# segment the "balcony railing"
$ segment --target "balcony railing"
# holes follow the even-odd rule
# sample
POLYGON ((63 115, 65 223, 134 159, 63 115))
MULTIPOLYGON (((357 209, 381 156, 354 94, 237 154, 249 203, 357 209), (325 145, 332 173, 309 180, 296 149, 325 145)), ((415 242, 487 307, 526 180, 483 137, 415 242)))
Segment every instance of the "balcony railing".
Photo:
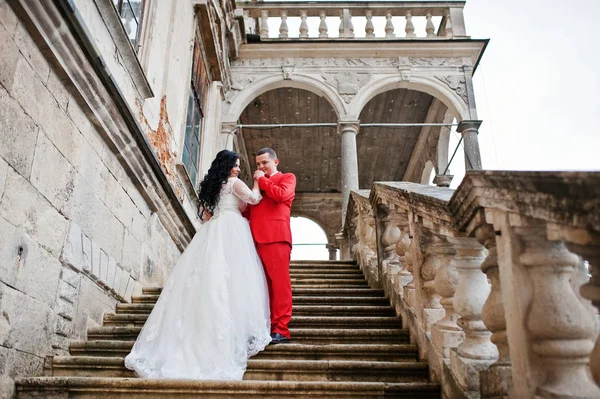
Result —
POLYGON ((420 350, 421 357, 428 359, 433 379, 441 382, 445 397, 518 398, 600 398, 600 351, 597 308, 600 304, 600 173, 556 172, 508 172, 470 171, 456 191, 448 189, 403 182, 374 184, 370 192, 352 192, 341 242, 343 254, 357 260, 372 286, 383 287, 420 350))
POLYGON ((237 15, 244 18, 246 33, 260 35, 261 40, 269 39, 286 40, 293 38, 307 39, 419 40, 467 38, 463 15, 464 1, 413 2, 401 1, 373 2, 358 1, 326 2, 307 2, 291 1, 289 2, 237 2, 237 15), (273 27, 278 27, 277 32, 273 32, 273 27), (360 32, 354 28, 360 26, 360 32), (292 25, 298 28, 291 30, 292 25))

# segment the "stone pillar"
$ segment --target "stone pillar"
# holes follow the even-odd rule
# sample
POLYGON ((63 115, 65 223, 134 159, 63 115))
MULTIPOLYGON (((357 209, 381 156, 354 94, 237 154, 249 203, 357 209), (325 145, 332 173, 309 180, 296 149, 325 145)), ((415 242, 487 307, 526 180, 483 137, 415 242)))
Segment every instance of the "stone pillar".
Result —
POLYGON ((350 251, 350 239, 346 237, 345 237, 344 233, 336 233, 335 236, 337 242, 339 246, 340 254, 340 260, 351 260, 352 258, 350 251))
POLYGON ((237 122, 222 122, 221 127, 221 149, 225 149, 233 151, 234 149, 234 138, 237 131, 237 122))
POLYGON ((359 121, 339 121, 339 132, 341 135, 341 152, 342 174, 341 178, 342 192, 342 223, 344 223, 349 200, 350 190, 359 190, 358 167, 358 162, 356 140, 356 136, 359 131, 359 121))
POLYGON ((326 246, 329 252, 329 260, 337 260, 337 250, 338 248, 334 245, 336 244, 327 244, 326 246))
POLYGON ((466 121, 462 120, 459 124, 457 131, 462 134, 464 144, 465 160, 465 164, 466 170, 482 170, 482 165, 480 151, 478 141, 478 130, 482 122, 479 120, 470 120, 466 121))

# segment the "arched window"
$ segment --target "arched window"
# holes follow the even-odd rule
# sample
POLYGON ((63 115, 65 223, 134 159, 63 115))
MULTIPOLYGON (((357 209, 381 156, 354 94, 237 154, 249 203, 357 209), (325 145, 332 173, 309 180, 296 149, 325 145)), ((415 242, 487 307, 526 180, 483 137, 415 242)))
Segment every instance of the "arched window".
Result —
POLYGON ((300 217, 291 217, 291 225, 293 244, 292 252, 291 256, 292 260, 329 260, 329 252, 326 246, 328 242, 324 230, 316 223, 308 218, 300 217))

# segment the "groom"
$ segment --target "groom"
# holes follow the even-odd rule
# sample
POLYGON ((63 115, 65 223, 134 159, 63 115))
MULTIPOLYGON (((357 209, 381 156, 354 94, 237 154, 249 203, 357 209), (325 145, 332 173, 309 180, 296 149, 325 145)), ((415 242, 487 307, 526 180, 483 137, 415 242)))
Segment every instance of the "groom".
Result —
POLYGON ((249 207, 249 216, 250 226, 257 250, 263 264, 268 284, 271 316, 271 344, 290 343, 290 333, 288 327, 292 314, 292 294, 289 267, 292 245, 290 222, 291 206, 295 195, 296 177, 290 173, 283 174, 277 170, 279 160, 274 150, 270 148, 263 148, 256 153, 257 170, 254 174, 254 180, 258 181, 263 199, 259 204, 249 207))

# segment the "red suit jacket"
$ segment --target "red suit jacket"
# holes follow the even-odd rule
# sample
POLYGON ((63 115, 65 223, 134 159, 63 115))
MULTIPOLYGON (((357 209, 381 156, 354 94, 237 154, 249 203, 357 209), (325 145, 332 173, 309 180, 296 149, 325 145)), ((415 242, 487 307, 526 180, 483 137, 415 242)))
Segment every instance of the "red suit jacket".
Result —
POLYGON ((248 208, 250 226, 255 243, 261 244, 279 242, 286 242, 292 245, 292 240, 290 224, 291 206, 295 196, 296 178, 293 174, 289 173, 284 174, 280 173, 276 173, 269 178, 263 177, 259 179, 259 185, 263 199, 259 204, 252 206, 248 208))

